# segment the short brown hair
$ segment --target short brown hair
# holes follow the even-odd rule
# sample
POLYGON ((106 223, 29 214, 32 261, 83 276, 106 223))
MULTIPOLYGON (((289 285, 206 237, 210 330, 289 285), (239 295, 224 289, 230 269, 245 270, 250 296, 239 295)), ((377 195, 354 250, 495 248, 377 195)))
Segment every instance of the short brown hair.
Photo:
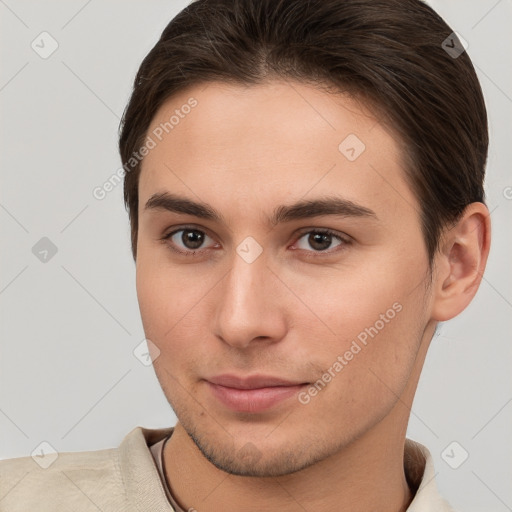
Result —
POLYGON ((488 146, 487 114, 481 87, 470 59, 450 27, 428 6, 420 0, 196 0, 183 9, 165 28, 159 40, 142 62, 135 79, 132 94, 120 125, 119 148, 125 174, 124 199, 131 221, 132 256, 136 258, 138 226, 138 189, 140 162, 129 165, 130 159, 144 143, 150 123, 162 103, 179 91, 202 82, 219 81, 243 85, 256 85, 275 78, 291 79, 351 94, 372 106, 399 135, 407 165, 407 179, 420 204, 423 233, 430 263, 436 251, 442 229, 459 218, 469 203, 485 201, 483 185, 488 146))

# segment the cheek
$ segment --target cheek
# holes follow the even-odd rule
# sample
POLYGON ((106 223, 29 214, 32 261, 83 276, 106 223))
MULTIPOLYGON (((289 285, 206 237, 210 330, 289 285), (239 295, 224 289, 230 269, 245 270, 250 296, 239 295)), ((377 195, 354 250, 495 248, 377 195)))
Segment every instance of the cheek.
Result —
MULTIPOLYGON (((330 426, 326 426, 335 437, 341 432, 348 436, 370 426, 384 417, 404 395, 407 385, 415 371, 417 354, 420 347, 422 329, 417 320, 418 306, 414 301, 403 302, 392 311, 396 314, 389 314, 388 323, 383 320, 369 320, 363 314, 358 318, 358 326, 347 325, 346 330, 356 334, 346 337, 340 336, 322 348, 310 353, 310 361, 314 361, 316 367, 322 368, 315 381, 300 398, 302 403, 307 405, 303 413, 313 420, 319 417, 330 418, 330 426)), ((340 321, 339 325, 340 331, 345 328, 340 321)))
POLYGON ((183 287, 179 273, 172 273, 164 262, 157 260, 150 252, 141 248, 137 258, 136 269, 136 283, 138 302, 146 336, 158 345, 165 343, 166 337, 171 334, 173 327, 178 323, 179 319, 185 315, 188 302, 187 293, 188 289, 183 287))
POLYGON ((383 411, 402 394, 414 370, 417 356, 421 344, 424 327, 427 320, 424 315, 422 292, 414 295, 399 296, 399 300, 391 302, 396 296, 387 297, 379 306, 357 316, 354 312, 354 325, 348 326, 346 331, 352 334, 339 340, 336 347, 332 347, 331 361, 338 360, 340 354, 342 369, 339 373, 340 377, 333 388, 336 399, 332 403, 344 403, 349 409, 353 409, 353 417, 364 414, 367 405, 383 411))
POLYGON ((388 268, 386 272, 367 270, 363 268, 341 268, 313 276, 302 276, 298 273, 290 273, 283 279, 300 301, 295 300, 295 306, 287 312, 293 315, 294 325, 303 332, 313 333, 312 342, 315 346, 315 350, 343 350, 347 343, 359 336, 363 340, 367 331, 389 331, 389 326, 396 321, 404 302, 410 300, 408 283, 409 279, 404 273, 397 275, 394 270, 388 268), (335 340, 334 345, 326 344, 326 338, 335 340))
POLYGON ((184 265, 180 267, 171 267, 166 259, 159 256, 157 261, 150 253, 146 253, 142 250, 138 256, 137 263, 136 282, 138 302, 145 334, 160 350, 160 364, 165 361, 166 368, 173 368, 182 361, 194 359, 198 352, 202 352, 202 342, 205 337, 204 329, 208 322, 211 305, 211 294, 220 276, 205 275, 201 276, 194 269, 194 265, 184 265))
MULTIPOLYGON (((424 262, 419 258, 401 253, 401 260, 390 256, 361 267, 333 271, 315 280, 298 276, 288 275, 288 281, 295 284, 294 291, 308 307, 294 313, 295 327, 308 337, 307 358, 332 375, 345 375, 335 379, 324 373, 326 378, 338 382, 331 389, 343 389, 343 393, 350 389, 349 396, 358 396, 366 389, 367 397, 380 396, 388 392, 379 378, 393 389, 401 389, 411 374, 424 327, 428 320, 425 284, 422 272, 424 262)), ((343 400, 349 399, 344 395, 343 400)))

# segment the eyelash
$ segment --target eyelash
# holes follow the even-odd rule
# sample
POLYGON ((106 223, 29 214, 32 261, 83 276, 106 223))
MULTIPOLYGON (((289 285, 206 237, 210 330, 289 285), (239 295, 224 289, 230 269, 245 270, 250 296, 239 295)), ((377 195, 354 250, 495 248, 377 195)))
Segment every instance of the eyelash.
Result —
MULTIPOLYGON (((351 244, 351 240, 347 235, 343 236, 339 233, 328 228, 304 228, 298 235, 294 243, 295 245, 304 235, 314 233, 316 234, 329 235, 341 242, 335 250, 316 251, 312 250, 294 249, 295 250, 304 251, 307 258, 317 258, 326 255, 331 255, 342 251, 349 245, 351 244)), ((166 234, 162 237, 159 240, 176 253, 189 257, 196 257, 207 249, 190 250, 184 251, 175 247, 173 244, 169 243, 170 239, 177 233, 181 231, 196 231, 212 238, 207 232, 194 226, 182 226, 166 234)))

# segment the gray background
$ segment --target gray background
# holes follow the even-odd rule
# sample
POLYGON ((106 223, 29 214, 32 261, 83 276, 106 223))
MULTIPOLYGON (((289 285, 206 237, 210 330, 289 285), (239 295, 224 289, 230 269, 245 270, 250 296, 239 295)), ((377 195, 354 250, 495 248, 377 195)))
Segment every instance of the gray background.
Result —
MULTIPOLYGON (((123 206, 121 184, 100 201, 91 194, 120 167, 116 145, 119 120, 125 106, 137 68, 171 18, 186 5, 186 1, 73 0, 65 2, 0 0, 1 73, 0 78, 2 186, 0 200, 1 241, 0 309, 0 459, 28 455, 44 440, 60 451, 92 450, 118 446, 125 434, 138 425, 156 429, 176 422, 150 366, 146 366, 132 353, 144 339, 135 292, 134 265, 130 252, 128 218, 123 206), (44 30, 60 45, 53 54, 44 59, 30 46, 44 30), (44 244, 46 236, 57 249, 56 255, 44 244)), ((512 131, 511 0, 432 0, 431 4, 466 41, 483 86, 489 111, 491 142, 486 189, 493 227, 493 242, 488 267, 477 297, 464 313, 442 327, 431 348, 412 411, 408 436, 427 445, 433 454, 439 488, 454 507, 467 512, 512 510, 512 440, 511 331, 512 291, 510 219, 512 211, 511 135, 512 131), (467 452, 470 456, 456 470, 449 466, 459 465, 467 452)), ((44 52, 51 48, 51 39, 45 39, 44 52)))

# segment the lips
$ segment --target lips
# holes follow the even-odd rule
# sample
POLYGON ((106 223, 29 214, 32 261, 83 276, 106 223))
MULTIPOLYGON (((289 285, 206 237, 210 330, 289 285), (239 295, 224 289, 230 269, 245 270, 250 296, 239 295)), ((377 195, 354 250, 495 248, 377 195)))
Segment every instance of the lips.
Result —
POLYGON ((304 382, 292 381, 288 381, 280 378, 269 376, 262 376, 258 375, 243 377, 238 377, 234 375, 225 374, 207 379, 210 383, 222 386, 239 389, 254 389, 272 387, 294 386, 304 384, 304 382))
POLYGON ((262 412, 273 408, 284 401, 290 399, 299 392, 302 387, 308 384, 303 382, 285 380, 278 377, 258 375, 242 377, 231 375, 221 375, 210 378, 206 380, 208 387, 214 398, 224 406, 237 412, 252 413, 262 412))

